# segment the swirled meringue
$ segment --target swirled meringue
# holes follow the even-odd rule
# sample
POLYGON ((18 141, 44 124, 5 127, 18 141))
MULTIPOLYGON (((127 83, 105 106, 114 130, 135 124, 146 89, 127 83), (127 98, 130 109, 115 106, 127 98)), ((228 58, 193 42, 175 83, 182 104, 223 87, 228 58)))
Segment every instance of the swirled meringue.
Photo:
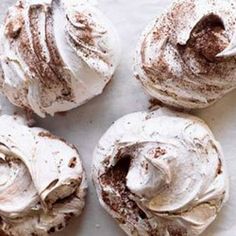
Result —
POLYGON ((236 53, 236 2, 233 0, 189 0, 191 1, 178 0, 173 3, 171 7, 156 20, 149 25, 143 34, 138 45, 136 53, 134 70, 135 74, 149 94, 166 104, 177 107, 191 109, 207 107, 215 102, 227 93, 236 87, 236 63, 235 59, 236 53))
POLYGON ((11 102, 17 106, 29 108, 39 115, 43 117, 47 114, 54 115, 54 113, 70 110, 86 102, 90 99, 102 92, 105 86, 110 80, 118 64, 119 56, 119 42, 117 34, 113 27, 107 18, 87 0, 81 0, 77 1, 73 0, 18 0, 17 4, 10 8, 6 17, 5 24, 0 33, 1 43, 1 56, 2 78, 0 82, 1 89, 11 102))
POLYGON ((143 236, 169 236, 178 235, 195 236, 200 234, 214 221, 222 206, 228 200, 228 177, 220 145, 204 122, 196 117, 173 112, 167 109, 163 108, 151 113, 141 112, 128 115, 115 122, 112 126, 100 140, 94 154, 93 171, 93 178, 101 205, 114 217, 122 228, 128 235, 143 236))
POLYGON ((63 229, 71 218, 80 214, 84 206, 87 186, 85 175, 78 152, 75 148, 64 141, 54 136, 48 132, 40 128, 30 128, 25 125, 25 121, 20 118, 9 116, 1 116, 0 119, 0 229, 8 235, 15 236, 27 236, 38 235, 43 236, 63 229))

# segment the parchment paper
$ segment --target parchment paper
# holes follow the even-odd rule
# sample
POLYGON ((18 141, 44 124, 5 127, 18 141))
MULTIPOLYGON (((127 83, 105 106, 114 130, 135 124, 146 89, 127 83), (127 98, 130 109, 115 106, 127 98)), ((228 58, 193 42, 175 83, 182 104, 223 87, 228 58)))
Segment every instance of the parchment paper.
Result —
MULTIPOLYGON (((154 17, 158 16, 163 9, 172 1, 169 0, 100 0, 99 5, 105 14, 112 20, 118 31, 120 36, 123 50, 122 54, 121 63, 112 81, 105 90, 103 94, 85 105, 67 113, 63 116, 59 115, 53 118, 49 117, 45 119, 41 119, 37 118, 37 125, 47 129, 56 134, 63 137, 78 147, 86 170, 89 183, 89 190, 85 209, 81 217, 72 221, 68 228, 55 236, 123 236, 125 235, 111 218, 99 205, 94 188, 91 181, 90 174, 93 150, 100 137, 115 120, 128 113, 148 109, 148 103, 149 97, 143 91, 138 81, 133 78, 132 71, 133 57, 138 38, 145 27, 154 17)), ((212 129, 217 139, 221 142, 227 161, 230 177, 230 199, 228 203, 224 208, 214 224, 202 235, 207 236, 236 236, 236 105, 236 92, 232 92, 215 105, 207 109, 194 112, 206 121, 212 129)), ((15 2, 12 0, 0 0, 1 22, 8 6, 15 2)), ((3 113, 7 113, 11 112, 15 109, 6 101, 2 101, 2 107, 3 113)))

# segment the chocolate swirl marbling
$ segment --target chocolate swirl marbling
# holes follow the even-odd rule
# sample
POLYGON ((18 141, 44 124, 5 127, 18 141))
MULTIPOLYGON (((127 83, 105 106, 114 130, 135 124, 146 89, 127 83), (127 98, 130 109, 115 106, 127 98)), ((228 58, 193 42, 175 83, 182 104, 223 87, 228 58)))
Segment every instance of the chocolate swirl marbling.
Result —
POLYGON ((30 128, 25 125, 25 121, 18 117, 2 116, 0 118, 0 232, 3 232, 10 236, 45 236, 51 233, 62 230, 67 224, 71 217, 80 215, 85 203, 85 198, 87 186, 85 175, 78 152, 75 148, 64 141, 54 136, 47 131, 40 128, 30 128))
POLYGON ((0 83, 2 91, 9 99, 14 104, 21 107, 29 108, 39 115, 43 117, 47 114, 53 115, 57 112, 67 111, 80 105, 102 92, 105 86, 110 80, 118 63, 119 53, 119 47, 118 36, 106 17, 97 9, 84 0, 19 0, 14 6, 10 8, 5 19, 5 23, 1 31, 1 56, 0 60, 3 72, 0 83))
POLYGON ((180 0, 174 2, 170 8, 166 11, 156 20, 148 26, 140 40, 137 50, 135 64, 134 68, 135 74, 149 94, 166 104, 177 107, 190 109, 207 107, 215 102, 227 93, 236 87, 236 62, 235 58, 236 52, 236 2, 233 0, 190 0, 188 1, 180 0))
POLYGON ((195 117, 178 113, 165 109, 160 109, 151 113, 141 112, 128 115, 115 122, 100 140, 94 154, 93 171, 93 178, 100 203, 106 210, 119 224, 128 235, 137 236, 196 236, 200 234, 214 221, 222 206, 228 198, 228 178, 223 157, 220 146, 207 126, 203 121, 195 117))

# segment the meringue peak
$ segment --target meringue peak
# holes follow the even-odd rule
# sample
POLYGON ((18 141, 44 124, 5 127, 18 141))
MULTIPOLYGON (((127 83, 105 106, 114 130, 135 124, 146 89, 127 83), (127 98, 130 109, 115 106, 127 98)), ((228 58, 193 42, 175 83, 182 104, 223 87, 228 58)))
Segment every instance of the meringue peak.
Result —
POLYGON ((161 108, 153 112, 141 112, 130 114, 116 121, 103 136, 100 140, 94 152, 94 157, 92 173, 99 200, 102 206, 113 216, 128 235, 175 235, 177 231, 183 235, 197 236, 201 234, 214 220, 228 198, 228 175, 220 145, 215 139, 212 133, 203 121, 195 117, 161 108))
POLYGON ((9 10, 6 17, 5 23, 0 32, 1 42, 1 51, 0 63, 3 73, 0 85, 1 90, 14 105, 32 110, 40 116, 44 117, 48 114, 53 115, 57 112, 67 111, 85 103, 90 99, 101 93, 106 85, 112 77, 119 61, 119 42, 117 34, 114 28, 108 19, 96 8, 89 1, 41 0, 31 0, 26 1, 19 1, 12 7, 9 10))

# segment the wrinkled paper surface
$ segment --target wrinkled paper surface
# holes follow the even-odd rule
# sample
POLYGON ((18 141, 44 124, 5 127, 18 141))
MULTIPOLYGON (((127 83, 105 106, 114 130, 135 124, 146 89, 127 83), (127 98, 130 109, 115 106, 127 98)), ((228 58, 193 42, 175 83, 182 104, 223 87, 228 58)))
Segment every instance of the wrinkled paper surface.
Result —
MULTIPOLYGON (((118 31, 121 39, 122 51, 121 63, 112 81, 105 90, 103 94, 85 105, 79 108, 62 115, 58 115, 53 118, 49 117, 44 120, 37 118, 37 126, 43 127, 75 144, 78 148, 87 173, 89 184, 89 190, 86 207, 81 217, 72 221, 70 225, 62 232, 54 236, 123 236, 125 235, 111 218, 99 205, 94 188, 91 181, 90 173, 93 149, 101 136, 115 120, 128 113, 148 109, 149 105, 148 101, 149 97, 143 91, 138 81, 134 79, 132 73, 133 57, 138 39, 145 26, 155 17, 159 15, 163 10, 172 1, 166 0, 99 0, 99 8, 112 20, 118 31)), ((209 108, 194 113, 198 115, 206 121, 213 131, 217 139, 221 142, 227 162, 230 176, 230 199, 215 222, 203 235, 206 236, 232 236, 236 235, 236 108, 235 104, 236 98, 236 90, 225 97, 215 105, 209 108)), ((14 0, 1 0, 0 16, 0 20, 3 21, 5 12, 10 5, 14 3, 14 0)), ((3 99, 1 99, 2 113, 12 113, 16 109, 3 99)))

